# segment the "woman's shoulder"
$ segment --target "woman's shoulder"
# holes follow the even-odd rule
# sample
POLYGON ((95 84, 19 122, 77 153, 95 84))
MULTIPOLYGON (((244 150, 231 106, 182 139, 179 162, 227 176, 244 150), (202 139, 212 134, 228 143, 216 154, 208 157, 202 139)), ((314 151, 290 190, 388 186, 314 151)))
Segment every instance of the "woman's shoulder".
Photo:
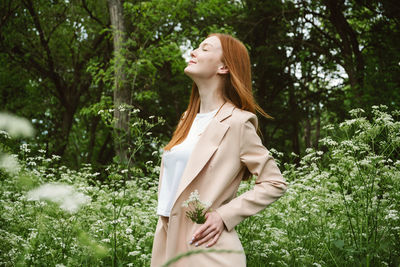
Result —
POLYGON ((258 123, 258 119, 256 115, 252 112, 235 107, 232 113, 232 122, 241 126, 249 121, 250 122, 257 128, 258 123))

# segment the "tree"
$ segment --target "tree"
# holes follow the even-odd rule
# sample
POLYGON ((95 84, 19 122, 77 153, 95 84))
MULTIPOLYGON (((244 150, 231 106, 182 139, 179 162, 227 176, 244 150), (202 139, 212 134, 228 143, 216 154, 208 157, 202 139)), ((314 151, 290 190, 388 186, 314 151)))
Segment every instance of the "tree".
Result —
POLYGON ((113 30, 114 56, 115 85, 114 90, 114 111, 115 129, 114 146, 115 152, 120 161, 127 163, 128 159, 129 129, 129 125, 130 115, 129 115, 131 100, 131 93, 126 76, 125 71, 124 46, 126 33, 124 23, 123 7, 120 0, 108 0, 109 10, 111 23, 113 30))

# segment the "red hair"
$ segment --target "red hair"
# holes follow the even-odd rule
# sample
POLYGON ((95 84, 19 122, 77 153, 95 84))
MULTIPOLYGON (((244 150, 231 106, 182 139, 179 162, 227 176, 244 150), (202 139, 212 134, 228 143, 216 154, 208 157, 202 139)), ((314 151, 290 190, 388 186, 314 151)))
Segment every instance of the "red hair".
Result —
MULTIPOLYGON (((224 75, 224 85, 222 90, 222 94, 225 100, 232 103, 237 107, 243 110, 249 111, 255 114, 257 111, 267 118, 273 118, 264 111, 255 101, 252 91, 251 71, 250 58, 247 49, 242 43, 242 42, 228 34, 218 33, 211 33, 206 37, 217 36, 221 43, 223 54, 221 61, 228 67, 229 71, 227 75, 224 75)), ((193 82, 191 94, 189 103, 185 113, 182 114, 180 121, 169 143, 164 148, 164 150, 169 150, 174 146, 184 141, 184 140, 188 134, 193 121, 200 108, 200 99, 197 85, 193 82)))

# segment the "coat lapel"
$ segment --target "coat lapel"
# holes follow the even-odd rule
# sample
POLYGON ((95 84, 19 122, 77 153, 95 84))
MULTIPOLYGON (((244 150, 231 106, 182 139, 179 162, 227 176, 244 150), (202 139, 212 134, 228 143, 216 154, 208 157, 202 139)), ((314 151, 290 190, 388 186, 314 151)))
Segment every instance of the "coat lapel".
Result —
POLYGON ((172 210, 176 202, 179 197, 189 184, 193 181, 203 168, 212 156, 217 149, 220 143, 226 132, 229 128, 228 124, 222 122, 231 115, 235 107, 234 105, 227 101, 218 113, 210 122, 210 123, 200 137, 191 154, 181 178, 179 185, 173 204, 172 210))

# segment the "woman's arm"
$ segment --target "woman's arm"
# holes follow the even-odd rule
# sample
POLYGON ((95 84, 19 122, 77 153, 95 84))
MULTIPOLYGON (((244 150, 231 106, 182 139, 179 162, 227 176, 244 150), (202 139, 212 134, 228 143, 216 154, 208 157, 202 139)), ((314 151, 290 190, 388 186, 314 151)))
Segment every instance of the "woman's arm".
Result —
POLYGON ((252 114, 242 125, 241 129, 240 148, 240 159, 247 167, 250 172, 257 176, 253 189, 246 192, 220 207, 215 210, 221 217, 228 231, 230 231, 244 219, 259 212, 282 196, 287 191, 287 184, 270 152, 264 147, 260 138, 256 133, 257 121, 256 115, 252 114))

